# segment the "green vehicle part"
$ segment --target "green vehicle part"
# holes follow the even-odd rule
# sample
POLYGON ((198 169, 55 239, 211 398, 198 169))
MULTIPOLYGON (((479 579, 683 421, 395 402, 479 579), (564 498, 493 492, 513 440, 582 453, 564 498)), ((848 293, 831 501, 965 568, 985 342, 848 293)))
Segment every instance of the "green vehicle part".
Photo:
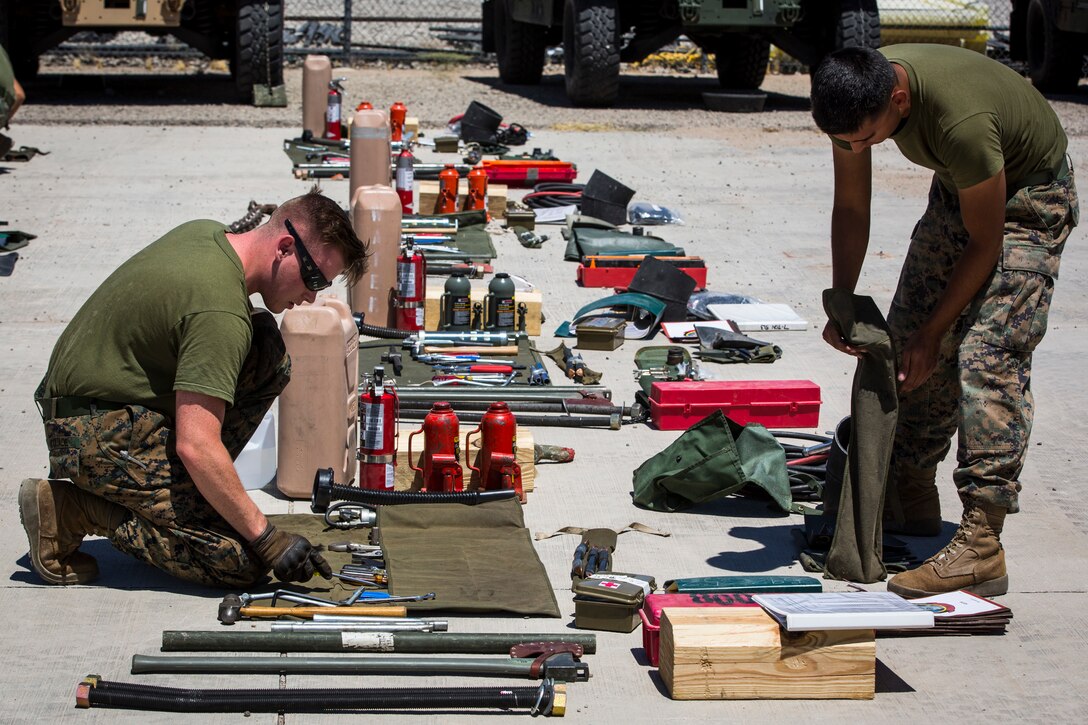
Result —
POLYGON ((1013 60, 1026 61, 1029 75, 1035 86, 1043 91, 1070 92, 1075 90, 1083 73, 1084 57, 1088 49, 1088 0, 1013 0, 1010 18, 1010 55, 1013 60))
POLYGON ((576 106, 606 106, 615 103, 620 93, 620 64, 640 61, 684 35, 716 57, 719 79, 723 87, 746 90, 758 89, 765 78, 771 43, 806 64, 813 65, 836 48, 856 46, 879 47, 879 16, 876 0, 483 0, 483 50, 496 52, 503 83, 530 85, 541 82, 548 47, 563 44, 565 86, 569 100, 576 106))

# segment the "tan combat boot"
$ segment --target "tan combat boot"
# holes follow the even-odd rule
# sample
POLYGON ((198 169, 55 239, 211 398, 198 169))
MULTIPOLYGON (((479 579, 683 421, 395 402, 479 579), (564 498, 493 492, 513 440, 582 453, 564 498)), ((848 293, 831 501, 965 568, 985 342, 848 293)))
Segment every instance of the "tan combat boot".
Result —
POLYGON ((911 536, 930 537, 939 535, 942 527, 942 519, 939 494, 936 484, 936 472, 923 470, 912 466, 897 462, 894 466, 895 473, 894 492, 890 491, 885 503, 883 530, 888 533, 911 536))
POLYGON ((84 536, 93 534, 108 536, 124 521, 128 514, 127 509, 85 492, 68 481, 37 479, 24 479, 19 490, 19 505, 21 522, 28 537, 30 562, 36 573, 47 583, 64 585, 87 583, 98 576, 98 567, 94 558, 78 550, 84 536))
POLYGON ((994 596, 1005 594, 1008 588, 1004 551, 999 539, 1006 513, 1005 509, 972 502, 965 510, 959 527, 952 539, 943 549, 915 569, 895 575, 888 583, 888 590, 908 598, 924 597, 963 589, 982 596, 994 596))

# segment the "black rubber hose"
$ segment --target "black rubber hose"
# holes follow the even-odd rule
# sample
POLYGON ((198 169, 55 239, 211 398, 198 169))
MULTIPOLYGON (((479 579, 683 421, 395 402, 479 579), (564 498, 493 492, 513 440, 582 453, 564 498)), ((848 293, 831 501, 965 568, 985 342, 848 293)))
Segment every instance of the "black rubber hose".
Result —
POLYGON ((362 313, 356 313, 353 317, 360 334, 372 337, 390 339, 404 339, 416 333, 411 331, 371 325, 364 322, 362 313))
POLYGON ((547 680, 541 687, 443 688, 352 688, 283 690, 279 689, 228 689, 214 690, 190 688, 173 688, 101 681, 87 692, 87 706, 171 712, 251 712, 314 713, 356 710, 405 709, 413 710, 498 708, 506 709, 539 707, 542 711, 550 708, 554 691, 552 683, 547 680))
POLYGON ((333 500, 342 500, 371 505, 390 505, 416 503, 457 503, 469 505, 517 497, 516 489, 450 492, 390 491, 356 488, 333 483, 333 472, 331 468, 319 469, 315 477, 311 501, 311 510, 315 513, 324 513, 333 500))
POLYGON ((531 208, 543 208, 573 205, 579 206, 585 186, 581 184, 543 183, 535 186, 533 191, 523 197, 523 202, 531 208))

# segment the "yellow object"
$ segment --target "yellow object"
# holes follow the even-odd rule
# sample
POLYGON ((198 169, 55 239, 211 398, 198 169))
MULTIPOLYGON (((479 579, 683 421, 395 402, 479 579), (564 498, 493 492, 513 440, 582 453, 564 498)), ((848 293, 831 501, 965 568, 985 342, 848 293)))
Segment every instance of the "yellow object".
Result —
POLYGON ((880 0, 878 4, 880 16, 882 46, 904 43, 935 43, 961 46, 984 54, 991 33, 986 29, 989 24, 989 8, 985 3, 977 0, 880 0))

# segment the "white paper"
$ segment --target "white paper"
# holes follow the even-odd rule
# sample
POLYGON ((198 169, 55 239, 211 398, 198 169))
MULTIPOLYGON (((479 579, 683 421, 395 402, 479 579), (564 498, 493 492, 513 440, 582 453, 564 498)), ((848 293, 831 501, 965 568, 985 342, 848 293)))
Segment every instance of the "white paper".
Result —
POLYGON ((787 304, 775 303, 749 303, 745 304, 710 304, 706 309, 718 319, 732 322, 736 330, 740 332, 756 331, 761 332, 796 330, 806 330, 809 326, 807 321, 802 318, 787 304))
POLYGON ((537 224, 550 223, 565 223, 568 215, 577 214, 577 206, 573 205, 566 206, 538 208, 534 210, 535 220, 537 224))

